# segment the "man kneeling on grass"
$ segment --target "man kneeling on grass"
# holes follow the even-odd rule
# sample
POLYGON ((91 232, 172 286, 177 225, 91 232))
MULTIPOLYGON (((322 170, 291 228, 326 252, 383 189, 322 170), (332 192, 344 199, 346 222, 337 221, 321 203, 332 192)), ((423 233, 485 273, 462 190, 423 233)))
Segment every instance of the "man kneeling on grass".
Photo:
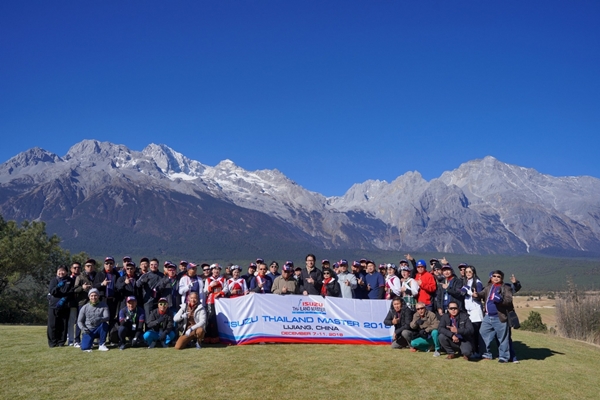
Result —
POLYGON ((434 357, 439 357, 440 345, 438 339, 438 331, 439 321, 434 313, 426 309, 426 305, 422 302, 416 304, 417 311, 414 315, 409 327, 415 332, 417 337, 410 342, 411 351, 416 352, 417 350, 428 351, 432 345, 435 348, 434 357))
POLYGON ((471 336, 473 335, 474 329, 468 314, 459 310, 459 306, 457 302, 451 301, 448 305, 448 313, 443 314, 440 319, 438 331, 439 331, 439 341, 441 345, 447 353, 447 359, 455 359, 459 350, 464 359, 468 360, 472 353, 471 336))
POLYGON ((144 333, 144 339, 149 346, 149 348, 154 348, 158 340, 163 347, 167 347, 175 339, 176 335, 173 318, 172 314, 168 307, 168 298, 160 298, 158 302, 158 309, 152 311, 148 319, 147 326, 148 330, 144 333))
POLYGON ((196 348, 201 349, 201 342, 204 336, 207 320, 207 316, 206 311, 203 306, 199 303, 199 298, 197 293, 193 292, 188 295, 188 304, 184 303, 174 318, 174 320, 178 325, 183 326, 184 332, 179 338, 175 345, 175 349, 179 350, 184 348, 194 340, 196 341, 196 348))
POLYGON ((78 320, 78 325, 83 334, 81 344, 81 350, 87 352, 91 352, 94 339, 99 338, 99 351, 109 351, 105 344, 108 331, 108 323, 110 316, 108 305, 104 302, 100 302, 99 290, 94 288, 89 291, 88 295, 90 302, 82 307, 79 313, 78 320))
POLYGON ((409 307, 404 306, 402 298, 395 298, 392 303, 392 309, 390 309, 383 323, 388 326, 394 326, 395 330, 393 336, 393 340, 391 345, 392 349, 399 349, 408 347, 413 338, 413 334, 410 328, 410 324, 413 317, 413 312, 409 307))

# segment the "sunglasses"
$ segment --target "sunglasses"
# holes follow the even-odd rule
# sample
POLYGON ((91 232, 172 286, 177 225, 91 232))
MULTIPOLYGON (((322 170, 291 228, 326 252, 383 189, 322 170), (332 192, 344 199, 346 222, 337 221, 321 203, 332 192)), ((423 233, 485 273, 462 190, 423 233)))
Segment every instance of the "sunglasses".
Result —
POLYGON ((135 270, 135 268, 131 267, 127 267, 126 270, 135 270))
POLYGON ((449 307, 448 310, 458 310, 458 308, 456 307, 449 307))
POLYGON ((324 275, 330 275, 331 273, 327 271, 323 272, 324 275))
POLYGON ((493 278, 502 278, 502 276, 498 275, 492 275, 493 278))
POLYGON ((108 265, 114 265, 114 262, 106 262, 103 264, 108 265))
POLYGON ((425 309, 425 307, 416 307, 417 310, 421 310, 425 309))
POLYGON ((160 305, 165 306, 169 304, 166 302, 159 302, 158 305, 160 305))

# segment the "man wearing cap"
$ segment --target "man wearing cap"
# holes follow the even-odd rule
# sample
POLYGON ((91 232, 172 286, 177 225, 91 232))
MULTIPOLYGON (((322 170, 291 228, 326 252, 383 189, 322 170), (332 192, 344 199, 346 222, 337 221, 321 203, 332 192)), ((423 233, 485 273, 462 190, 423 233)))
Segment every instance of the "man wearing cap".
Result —
POLYGON ((126 299, 131 296, 135 297, 138 302, 142 299, 142 295, 141 288, 137 287, 135 283, 138 279, 138 276, 136 272, 136 267, 134 261, 126 261, 125 264, 125 275, 119 277, 116 283, 116 289, 119 294, 119 298, 123 299, 119 305, 119 309, 125 308, 127 305, 126 299))
POLYGON ((461 291, 463 281, 456 277, 450 264, 447 263, 442 265, 442 272, 444 280, 439 286, 438 295, 436 303, 438 308, 437 311, 440 316, 447 312, 450 302, 454 302, 458 304, 460 310, 464 310, 464 302, 465 292, 461 291))
MULTIPOLYGON (((361 261, 353 261, 352 267, 352 271, 357 281, 357 285, 353 292, 353 298, 358 299, 366 299, 368 298, 367 294, 365 277, 366 275, 366 271, 364 271, 361 261)), ((366 266, 366 259, 365 264, 366 266)))
POLYGON ((514 309, 512 298, 512 292, 511 287, 503 283, 504 273, 499 270, 491 271, 489 284, 480 292, 473 293, 473 297, 480 298, 484 304, 485 314, 480 329, 480 334, 483 340, 485 347, 482 356, 483 360, 492 360, 492 355, 490 347, 495 338, 498 342, 499 360, 500 363, 506 363, 510 361, 508 313, 514 309))
POLYGON ((293 277, 294 265, 292 261, 287 261, 283 266, 281 275, 277 276, 274 281, 272 287, 272 293, 284 295, 289 294, 300 294, 300 289, 297 282, 293 277))
MULTIPOLYGON (((279 273, 279 265, 276 261, 272 261, 270 265, 269 266, 269 272, 266 274, 269 275, 274 281, 279 275, 280 277, 281 273, 279 273)), ((257 264, 259 264, 258 262, 257 260, 257 264)))
POLYGON ((419 301, 416 305, 417 312, 414 315, 410 325, 411 330, 413 330, 415 338, 410 342, 411 351, 415 352, 418 350, 425 351, 429 351, 430 346, 434 346, 435 350, 433 357, 439 357, 440 355, 439 350, 441 349, 438 338, 438 333, 439 321, 435 313, 426 309, 425 304, 419 301))
POLYGON ((426 271, 426 264, 425 260, 421 259, 417 261, 416 266, 417 272, 414 278, 418 284, 420 289, 417 297, 417 301, 424 303, 426 307, 429 311, 433 311, 433 300, 436 293, 437 287, 436 281, 432 274, 426 271))
POLYGON ((160 284, 164 276, 159 270, 159 259, 153 258, 150 262, 150 271, 140 276, 136 283, 136 287, 142 288, 142 297, 145 314, 148 315, 157 307, 157 300, 159 297, 160 284))
MULTIPOLYGON (((181 260, 179 264, 179 270, 182 274, 180 275, 185 275, 187 272, 187 267, 189 263, 185 260, 181 260)), ((171 263, 165 263, 164 268, 164 273, 166 273, 166 269, 169 264, 173 264, 171 263)))
POLYGON ((308 254, 305 258, 305 267, 302 271, 302 277, 303 285, 301 289, 304 295, 320 295, 323 278, 322 272, 315 266, 316 256, 313 254, 308 254))
POLYGON ((113 256, 105 257, 103 270, 98 272, 95 277, 93 287, 99 291, 101 301, 103 301, 107 305, 109 312, 109 317, 108 326, 110 332, 115 324, 118 311, 119 301, 119 295, 116 289, 116 282, 120 276, 114 267, 115 263, 113 256))
POLYGON ((188 297, 188 302, 181 305, 180 309, 174 318, 174 322, 183 327, 183 333, 176 342, 175 347, 176 350, 180 350, 188 346, 189 343, 195 340, 197 349, 201 349, 201 343, 204 336, 207 319, 206 309, 199 302, 197 293, 193 292, 188 297))
MULTIPOLYGON (((176 337, 174 326, 173 312, 169 308, 169 304, 167 298, 160 298, 158 302, 158 308, 152 311, 147 322, 147 330, 144 334, 143 338, 150 348, 154 348, 159 341, 165 349, 176 337)), ((171 264, 173 268, 172 276, 176 276, 176 266, 171 264)))
POLYGON ((119 350, 125 350, 127 338, 130 338, 130 347, 136 347, 142 344, 143 326, 145 322, 145 316, 144 309, 137 306, 137 299, 133 296, 126 297, 126 307, 122 308, 119 313, 119 323, 118 334, 119 350))
POLYGON ((250 285, 252 280, 255 276, 256 271, 258 266, 254 263, 250 263, 247 270, 247 274, 243 275, 242 277, 246 282, 247 287, 250 288, 250 285))
POLYGON ((100 294, 98 289, 94 288, 89 290, 88 296, 90 301, 81 308, 78 318, 78 324, 82 332, 81 351, 91 352, 94 339, 99 338, 99 346, 98 350, 103 351, 109 351, 105 344, 109 329, 108 322, 110 318, 109 310, 106 303, 100 301, 100 294))
MULTIPOLYGON (((177 269, 175 265, 170 262, 166 267, 166 273, 159 285, 159 292, 160 298, 166 299, 168 303, 168 307, 173 313, 177 311, 181 303, 181 297, 179 293, 179 283, 177 279, 177 269)), ((186 267, 190 264, 186 264, 186 267)))
POLYGON ((62 347, 67 340, 68 324, 70 313, 70 303, 74 295, 74 281, 68 275, 66 266, 62 265, 57 268, 56 276, 51 279, 49 286, 48 300, 49 304, 48 311, 48 320, 47 335, 49 347, 62 347))
POLYGON ((263 294, 267 293, 271 293, 272 285, 273 285, 273 281, 272 277, 267 275, 267 269, 266 264, 262 263, 258 265, 258 273, 251 281, 250 288, 250 292, 263 294))
POLYGON ((144 257, 140 259, 139 270, 139 274, 140 276, 147 273, 149 270, 149 265, 150 261, 149 258, 145 257, 144 257))
POLYGON ((384 299, 384 294, 385 282, 383 276, 376 270, 375 263, 371 260, 367 260, 367 269, 365 277, 367 296, 369 300, 384 299))
POLYGON ((410 325, 411 324, 414 312, 409 308, 404 306, 404 301, 400 298, 394 298, 392 302, 392 307, 389 311, 383 323, 387 326, 394 326, 393 340, 391 345, 392 349, 399 349, 408 347, 413 338, 413 334, 410 325))
POLYGON ((196 264, 192 263, 188 263, 187 267, 187 274, 183 276, 179 279, 178 292, 181 297, 181 304, 187 304, 187 300, 188 296, 192 293, 197 293, 199 300, 202 304, 205 304, 205 293, 204 282, 201 278, 197 276, 197 268, 196 264))
POLYGON ((237 265, 233 265, 231 268, 232 277, 227 280, 224 289, 225 294, 230 298, 234 298, 248 294, 248 288, 245 280, 241 276, 241 267, 237 265))
POLYGON ((459 350, 464 359, 468 360, 472 353, 471 337, 475 331, 467 313, 460 310, 458 302, 450 301, 447 308, 448 312, 441 316, 438 329, 439 333, 439 340, 440 344, 447 353, 447 359, 451 359, 456 358, 456 354, 459 350))
POLYGON ((337 278, 340 285, 341 295, 342 298, 353 298, 353 292, 357 286, 357 280, 354 274, 348 272, 348 260, 343 259, 338 262, 338 271, 337 278))

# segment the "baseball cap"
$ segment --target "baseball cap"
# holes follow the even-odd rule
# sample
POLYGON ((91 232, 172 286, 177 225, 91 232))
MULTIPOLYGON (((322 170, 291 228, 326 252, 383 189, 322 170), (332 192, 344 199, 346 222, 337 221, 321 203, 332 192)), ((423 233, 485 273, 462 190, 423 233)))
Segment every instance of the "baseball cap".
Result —
POLYGON ((427 265, 425 261, 426 260, 421 259, 417 261, 416 266, 419 267, 426 267, 427 265))
POLYGON ((137 301, 137 299, 133 296, 128 296, 126 300, 126 302, 135 301, 137 301))

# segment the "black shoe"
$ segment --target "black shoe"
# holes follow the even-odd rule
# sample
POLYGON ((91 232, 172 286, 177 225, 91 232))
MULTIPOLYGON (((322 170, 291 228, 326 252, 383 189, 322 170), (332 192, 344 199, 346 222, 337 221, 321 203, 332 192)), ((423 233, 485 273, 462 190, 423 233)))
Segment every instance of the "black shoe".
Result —
POLYGON ((119 346, 119 350, 125 350, 126 346, 125 344, 122 344, 119 346))
POLYGON ((152 341, 148 348, 150 349, 155 348, 156 344, 156 341, 152 341))

